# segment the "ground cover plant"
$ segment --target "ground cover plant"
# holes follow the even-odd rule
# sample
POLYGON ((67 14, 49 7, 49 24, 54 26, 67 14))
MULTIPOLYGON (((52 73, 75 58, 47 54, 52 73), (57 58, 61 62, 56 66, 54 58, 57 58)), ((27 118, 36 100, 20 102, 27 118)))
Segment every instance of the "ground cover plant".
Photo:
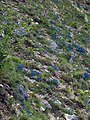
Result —
POLYGON ((89 0, 82 1, 64 0, 1 0, 0 3, 0 119, 3 120, 90 120, 90 4, 89 0))

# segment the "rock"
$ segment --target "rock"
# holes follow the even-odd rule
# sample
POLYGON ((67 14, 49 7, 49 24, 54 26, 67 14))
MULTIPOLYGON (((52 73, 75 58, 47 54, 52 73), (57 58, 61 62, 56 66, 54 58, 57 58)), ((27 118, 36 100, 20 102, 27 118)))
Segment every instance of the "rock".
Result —
POLYGON ((49 117, 50 115, 50 120, 56 120, 56 119, 53 114, 48 113, 49 117))
POLYGON ((22 100, 27 100, 28 98, 27 91, 25 87, 21 84, 18 82, 17 81, 18 93, 18 99, 24 101, 22 100))
POLYGON ((70 56, 69 62, 72 63, 73 62, 75 53, 72 53, 71 58, 70 56))
POLYGON ((62 103, 58 100, 55 100, 54 103, 61 106, 62 103))
POLYGON ((44 107, 40 107, 40 111, 44 112, 45 110, 45 108, 44 107))
POLYGON ((52 40, 49 41, 51 45, 51 47, 54 51, 57 47, 57 44, 52 40))
POLYGON ((70 99, 74 99, 75 98, 74 91, 72 91, 68 94, 70 94, 70 99))
POLYGON ((25 28, 20 27, 22 28, 19 28, 14 30, 14 34, 22 36, 24 36, 28 34, 24 29, 25 28))
POLYGON ((0 84, 0 88, 3 88, 3 86, 4 85, 0 84))
POLYGON ((49 102, 45 100, 44 103, 45 107, 48 108, 52 109, 52 106, 48 103, 49 102))
POLYGON ((79 120, 77 116, 75 115, 71 115, 65 114, 65 119, 68 120, 79 120))
POLYGON ((90 46, 88 46, 87 49, 88 54, 90 54, 90 46))

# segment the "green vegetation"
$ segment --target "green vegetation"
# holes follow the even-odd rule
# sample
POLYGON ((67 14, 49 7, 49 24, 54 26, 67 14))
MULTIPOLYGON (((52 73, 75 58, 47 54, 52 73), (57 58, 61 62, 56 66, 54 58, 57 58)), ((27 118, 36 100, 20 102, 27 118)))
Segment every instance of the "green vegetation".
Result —
POLYGON ((89 6, 90 2, 87 0, 83 7, 80 2, 78 8, 69 0, 26 0, 24 3, 24 0, 1 0, 0 3, 0 65, 0 119, 7 120, 51 120, 55 118, 55 120, 60 119, 65 119, 67 120, 66 115, 71 116, 77 117, 77 120, 90 120, 90 52, 87 50, 90 43, 90 21, 89 6), (84 8, 86 4, 87 9, 84 8))

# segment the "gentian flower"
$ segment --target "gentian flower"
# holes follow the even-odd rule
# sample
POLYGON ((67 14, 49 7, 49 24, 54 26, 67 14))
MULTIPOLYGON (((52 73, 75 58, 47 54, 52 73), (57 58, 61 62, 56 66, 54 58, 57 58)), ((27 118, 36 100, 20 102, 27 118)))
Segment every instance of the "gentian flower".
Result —
POLYGON ((86 72, 84 74, 85 79, 86 78, 90 77, 90 73, 86 72))
POLYGON ((39 76, 37 79, 38 82, 42 80, 41 79, 39 76))
POLYGON ((53 34, 51 35, 52 39, 56 39, 60 36, 56 35, 53 34))
POLYGON ((85 53, 86 50, 82 47, 78 47, 77 51, 78 50, 80 52, 85 53))
POLYGON ((24 110, 26 109, 25 105, 22 103, 20 104, 24 110))
POLYGON ((24 66, 23 64, 18 64, 18 70, 23 70, 24 66))
POLYGON ((57 67, 54 65, 51 67, 54 68, 56 71, 57 67))
POLYGON ((31 72, 30 76, 32 76, 32 77, 36 75, 40 75, 40 72, 36 70, 31 69, 30 72, 31 72))
POLYGON ((89 100, 88 105, 90 105, 90 101, 89 100))
POLYGON ((69 33, 67 33, 67 37, 71 38, 71 34, 69 33))
POLYGON ((53 79, 54 84, 58 85, 58 80, 54 78, 53 79))
POLYGON ((29 109, 27 112, 28 112, 31 117, 32 113, 29 109))
POLYGON ((52 21, 50 21, 51 24, 55 24, 54 23, 53 19, 52 21))
POLYGON ((69 44, 67 44, 68 48, 70 51, 73 50, 73 46, 69 44))

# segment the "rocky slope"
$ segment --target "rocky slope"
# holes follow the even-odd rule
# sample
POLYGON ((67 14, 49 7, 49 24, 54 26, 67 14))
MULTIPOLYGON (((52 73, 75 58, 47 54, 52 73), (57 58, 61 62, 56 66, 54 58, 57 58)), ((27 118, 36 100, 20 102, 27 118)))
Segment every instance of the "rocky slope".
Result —
POLYGON ((67 0, 1 0, 0 3, 0 65, 0 120, 90 120, 90 4, 89 0, 82 2, 67 0))

